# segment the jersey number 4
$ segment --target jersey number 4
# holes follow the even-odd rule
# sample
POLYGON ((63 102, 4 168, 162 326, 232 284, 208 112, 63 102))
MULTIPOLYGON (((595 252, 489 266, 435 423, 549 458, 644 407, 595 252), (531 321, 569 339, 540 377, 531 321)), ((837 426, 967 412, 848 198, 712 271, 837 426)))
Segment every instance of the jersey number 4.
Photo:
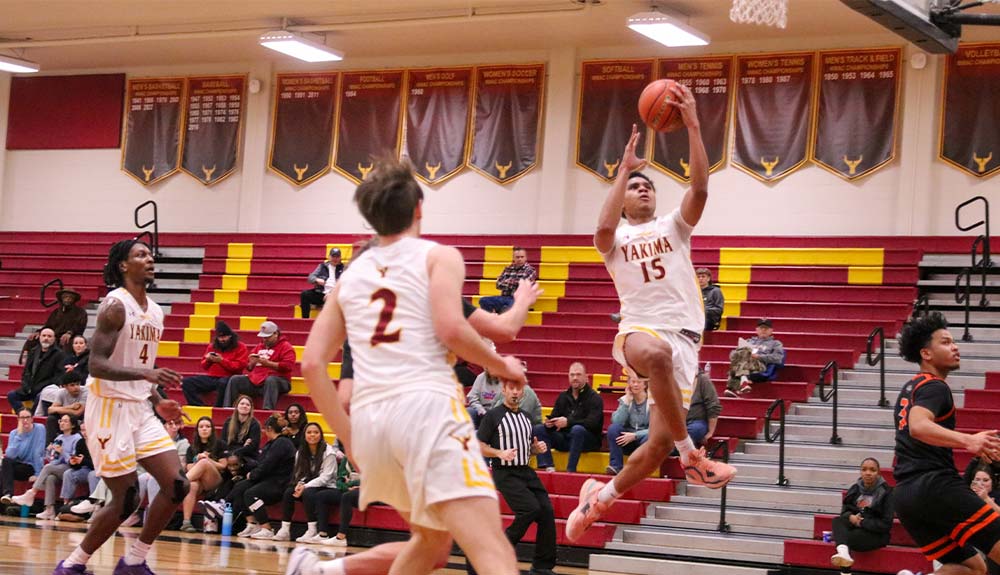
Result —
POLYGON ((143 364, 147 364, 149 359, 148 350, 148 344, 144 344, 140 351, 139 355, 139 359, 141 360, 143 364))
POLYGON ((659 280, 664 278, 666 274, 665 268, 663 266, 661 258, 657 257, 647 262, 642 260, 641 267, 644 279, 644 283, 648 283, 652 280, 659 280))
POLYGON ((381 288, 372 294, 370 301, 371 304, 377 300, 383 300, 383 306, 376 326, 370 341, 372 348, 381 343, 394 343, 400 341, 401 329, 398 329, 390 333, 386 332, 388 325, 392 320, 397 302, 397 297, 394 292, 386 288, 381 288))

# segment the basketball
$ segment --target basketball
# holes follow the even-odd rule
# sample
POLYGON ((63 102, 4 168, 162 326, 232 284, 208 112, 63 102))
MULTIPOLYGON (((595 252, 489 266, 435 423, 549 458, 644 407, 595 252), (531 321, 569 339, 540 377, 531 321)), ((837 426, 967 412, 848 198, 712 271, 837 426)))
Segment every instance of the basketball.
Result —
POLYGON ((658 132, 671 132, 681 127, 683 123, 679 109, 670 103, 672 99, 670 88, 676 83, 671 79, 659 79, 648 84, 641 93, 638 102, 638 111, 641 118, 647 126, 658 132))

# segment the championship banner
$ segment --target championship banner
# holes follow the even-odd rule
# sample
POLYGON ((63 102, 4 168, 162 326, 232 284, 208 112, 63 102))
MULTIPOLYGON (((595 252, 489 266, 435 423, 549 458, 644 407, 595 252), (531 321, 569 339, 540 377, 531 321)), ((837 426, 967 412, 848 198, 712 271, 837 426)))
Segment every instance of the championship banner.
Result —
POLYGON ((775 181, 790 173, 807 161, 809 140, 813 60, 814 53, 787 53, 737 57, 735 136, 733 163, 737 168, 762 181, 775 181))
POLYGON ((340 93, 340 100, 337 127, 337 142, 334 163, 335 169, 356 183, 360 183, 374 166, 374 159, 381 156, 396 158, 399 154, 401 134, 403 70, 386 71, 344 72, 340 93))
POLYGON ((144 78, 128 80, 126 95, 127 109, 125 121, 121 169, 144 185, 151 185, 169 176, 177 171, 180 163, 182 108, 185 86, 185 78, 144 78))
POLYGON ((818 103, 811 160, 819 166, 847 180, 858 179, 873 173, 894 159, 901 69, 901 50, 897 48, 863 50, 824 51, 819 53, 819 76, 818 103))
POLYGON ((429 184, 440 183, 460 172, 464 166, 468 149, 468 133, 472 80, 472 68, 442 68, 434 69, 408 70, 407 75, 407 97, 405 132, 406 152, 414 166, 417 178, 429 184))
POLYGON ((512 182, 527 173, 537 164, 539 135, 544 88, 545 64, 483 66, 476 69, 476 92, 472 131, 472 148, 468 164, 470 168, 501 184, 512 182))
POLYGON ((183 147, 181 169, 207 186, 211 186, 232 174, 235 170, 239 156, 241 127, 244 107, 246 76, 235 76, 196 77, 188 79, 187 118, 183 147))
MULTIPOLYGON (((658 77, 672 79, 690 88, 695 97, 703 140, 709 161, 709 171, 714 172, 725 164, 728 136, 728 120, 732 90, 733 57, 716 57, 673 59, 662 59, 658 61, 658 77)), ((672 132, 656 132, 653 141, 653 149, 650 155, 652 165, 680 182, 689 182, 689 139, 687 130, 682 128, 672 132)))
POLYGON ((1000 167, 1000 98, 995 97, 1000 91, 1000 43, 961 44, 956 53, 948 57, 945 76, 945 91, 940 133, 939 158, 947 163, 976 177, 983 178, 993 175, 1000 167))
POLYGON ((268 165, 270 169, 294 185, 305 185, 322 176, 329 170, 333 139, 334 114, 338 76, 336 72, 282 74, 276 75, 275 96, 271 143, 268 165))
MULTIPOLYGON (((600 61, 583 62, 582 67, 578 111, 578 122, 576 164, 591 172, 599 178, 609 182, 613 180, 621 160, 621 156, 630 136, 632 125, 637 125, 645 135, 647 131, 639 114, 637 103, 644 88, 654 77, 654 60, 600 61)), ((646 141, 639 143, 640 149, 646 148, 646 141)))

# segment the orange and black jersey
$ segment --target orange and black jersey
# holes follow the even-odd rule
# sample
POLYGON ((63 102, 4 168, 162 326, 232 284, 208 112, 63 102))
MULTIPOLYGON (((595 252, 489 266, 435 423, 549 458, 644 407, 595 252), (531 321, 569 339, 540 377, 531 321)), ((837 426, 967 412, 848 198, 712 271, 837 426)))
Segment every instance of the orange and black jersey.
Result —
POLYGON ((895 456, 894 475, 897 482, 901 482, 916 475, 929 471, 950 471, 957 474, 952 449, 930 445, 914 438, 910 434, 908 417, 912 406, 919 406, 928 410, 933 414, 935 423, 954 431, 956 422, 954 401, 951 390, 946 382, 927 373, 920 373, 906 384, 900 392, 894 409, 895 434, 895 456))

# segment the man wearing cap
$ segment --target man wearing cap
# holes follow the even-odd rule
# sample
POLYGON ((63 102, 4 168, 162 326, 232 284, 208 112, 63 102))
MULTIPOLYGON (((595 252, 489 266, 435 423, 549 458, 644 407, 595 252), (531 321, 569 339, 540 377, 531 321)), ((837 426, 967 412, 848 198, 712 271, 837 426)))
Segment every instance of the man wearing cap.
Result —
POLYGON ((785 354, 781 341, 773 337, 773 329, 771 319, 763 318, 757 321, 756 335, 731 352, 729 378, 727 385, 726 396, 735 397, 748 393, 752 390, 752 383, 758 383, 773 380, 776 375, 777 368, 784 364, 785 354))
MULTIPOLYGON (((69 288, 64 288, 55 293, 61 304, 50 314, 43 327, 50 328, 55 332, 58 344, 67 353, 71 353, 73 337, 84 334, 88 321, 87 311, 76 304, 82 298, 78 292, 69 288)), ((32 340, 37 339, 37 334, 33 334, 28 338, 32 340)))
POLYGON ((312 306, 322 306, 327 294, 332 291, 336 282, 344 270, 340 249, 335 247, 330 249, 328 260, 320 263, 308 277, 308 281, 314 286, 301 292, 300 303, 302 318, 309 318, 312 306))
POLYGON ((215 337, 206 349, 201 362, 204 374, 185 377, 182 381, 182 389, 188 406, 205 406, 201 394, 213 391, 217 392, 214 407, 224 407, 225 393, 229 378, 243 373, 247 367, 249 351, 244 343, 240 341, 237 334, 223 321, 218 321, 215 330, 215 337))
POLYGON ((296 361, 295 350, 287 338, 282 335, 278 325, 270 321, 265 321, 261 325, 258 335, 263 340, 250 352, 246 375, 235 375, 230 378, 226 390, 225 405, 233 405, 240 395, 263 396, 263 409, 268 410, 275 409, 280 395, 290 392, 291 373, 296 361))
POLYGON ((702 292, 705 314, 705 331, 710 331, 718 329, 720 324, 724 306, 724 297, 721 290, 712 280, 711 271, 705 267, 701 267, 696 270, 697 278, 702 292))

